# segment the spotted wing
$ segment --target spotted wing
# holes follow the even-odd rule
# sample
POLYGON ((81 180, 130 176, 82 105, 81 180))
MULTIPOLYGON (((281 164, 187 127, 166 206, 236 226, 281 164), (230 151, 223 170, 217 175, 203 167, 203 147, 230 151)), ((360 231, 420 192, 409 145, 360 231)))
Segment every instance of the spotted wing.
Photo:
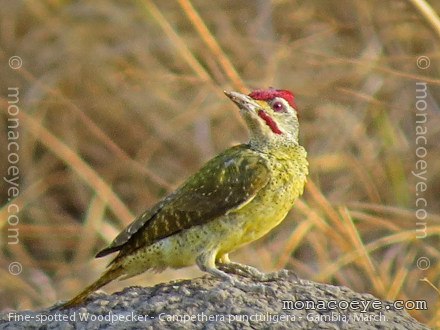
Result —
POLYGON ((110 246, 98 253, 97 258, 116 251, 121 251, 115 260, 134 251, 143 246, 147 246, 162 239, 194 226, 205 224, 220 216, 239 208, 253 199, 260 189, 266 185, 269 179, 269 172, 265 159, 245 145, 241 145, 227 150, 210 161, 198 172, 190 178, 178 189, 139 217, 121 233, 117 237, 110 246))

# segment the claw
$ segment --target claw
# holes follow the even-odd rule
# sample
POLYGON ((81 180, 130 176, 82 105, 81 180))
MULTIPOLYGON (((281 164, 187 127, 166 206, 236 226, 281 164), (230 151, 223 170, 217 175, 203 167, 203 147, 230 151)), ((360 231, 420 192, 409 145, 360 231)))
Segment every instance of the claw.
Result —
POLYGON ((226 279, 222 282, 221 287, 234 287, 247 293, 256 293, 265 294, 269 293, 273 295, 275 294, 275 290, 272 289, 272 288, 260 283, 245 283, 239 280, 234 278, 231 276, 230 278, 226 279))
POLYGON ((219 263, 217 267, 225 272, 241 276, 246 277, 262 282, 275 281, 282 278, 287 278, 294 275, 296 282, 298 278, 295 273, 292 273, 286 270, 281 270, 276 272, 270 273, 265 273, 261 272, 257 269, 251 266, 245 265, 239 263, 231 262, 225 263, 219 263))

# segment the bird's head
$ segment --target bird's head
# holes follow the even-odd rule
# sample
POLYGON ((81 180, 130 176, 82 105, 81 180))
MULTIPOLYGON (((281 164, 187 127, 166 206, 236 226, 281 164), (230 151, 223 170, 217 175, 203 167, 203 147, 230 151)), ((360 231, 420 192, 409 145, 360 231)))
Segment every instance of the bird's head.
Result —
POLYGON ((299 126, 294 96, 290 91, 274 89, 266 89, 254 90, 248 95, 237 92, 232 92, 225 91, 225 94, 235 103, 236 103, 250 130, 250 144, 256 146, 267 146, 293 144, 298 145, 298 140, 299 126))

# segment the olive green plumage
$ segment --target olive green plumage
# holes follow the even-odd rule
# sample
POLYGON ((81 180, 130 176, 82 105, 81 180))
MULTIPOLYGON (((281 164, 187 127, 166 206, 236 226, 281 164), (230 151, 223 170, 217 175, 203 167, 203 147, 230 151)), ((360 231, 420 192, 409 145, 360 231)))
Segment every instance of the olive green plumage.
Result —
POLYGON ((292 94, 286 91, 270 89, 252 92, 249 96, 234 92, 226 93, 238 106, 250 130, 250 142, 228 149, 211 160, 180 187, 141 215, 122 232, 118 235, 111 245, 98 253, 97 258, 115 252, 120 251, 109 265, 109 269, 94 283, 77 296, 62 306, 66 308, 81 303, 92 292, 114 279, 131 277, 147 270, 162 270, 167 267, 178 268, 188 266, 196 263, 200 269, 233 282, 232 277, 220 270, 218 266, 228 264, 260 278, 258 271, 248 266, 230 263, 228 253, 245 244, 260 238, 283 220, 296 198, 302 194, 308 171, 305 149, 298 144, 298 122, 292 94))

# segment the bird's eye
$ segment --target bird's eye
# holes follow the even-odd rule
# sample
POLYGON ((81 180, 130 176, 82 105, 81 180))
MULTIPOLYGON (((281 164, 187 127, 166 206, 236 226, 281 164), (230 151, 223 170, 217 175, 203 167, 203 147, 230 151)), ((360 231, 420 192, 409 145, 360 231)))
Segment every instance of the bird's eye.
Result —
POLYGON ((272 104, 272 109, 277 112, 281 112, 285 111, 284 106, 281 102, 277 101, 272 104))

